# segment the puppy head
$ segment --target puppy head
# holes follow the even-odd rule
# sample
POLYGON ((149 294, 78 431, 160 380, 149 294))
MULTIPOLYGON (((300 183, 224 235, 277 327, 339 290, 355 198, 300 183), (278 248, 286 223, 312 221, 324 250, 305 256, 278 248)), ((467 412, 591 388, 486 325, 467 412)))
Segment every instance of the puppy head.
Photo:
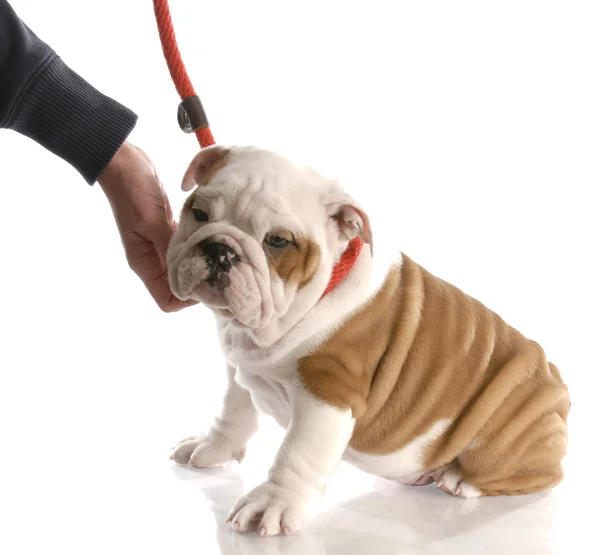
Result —
POLYGON ((167 257, 170 284, 174 294, 182 300, 193 299, 200 301, 238 326, 257 331, 284 319, 297 321, 317 303, 328 283, 333 267, 351 239, 358 235, 373 248, 368 217, 337 183, 323 177, 311 169, 297 166, 275 153, 251 147, 231 147, 213 146, 202 151, 194 157, 184 176, 182 188, 187 191, 193 191, 182 209, 179 227, 171 242, 167 257))

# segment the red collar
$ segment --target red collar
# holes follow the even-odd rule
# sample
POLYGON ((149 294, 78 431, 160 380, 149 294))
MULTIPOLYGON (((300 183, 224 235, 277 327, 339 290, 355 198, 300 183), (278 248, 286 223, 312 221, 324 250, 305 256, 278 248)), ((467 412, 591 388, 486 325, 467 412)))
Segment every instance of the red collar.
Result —
POLYGON ((350 241, 346 249, 338 262, 333 269, 330 280, 321 298, 322 298, 326 295, 342 281, 348 274, 357 260, 363 246, 363 243, 359 237, 356 237, 350 241))

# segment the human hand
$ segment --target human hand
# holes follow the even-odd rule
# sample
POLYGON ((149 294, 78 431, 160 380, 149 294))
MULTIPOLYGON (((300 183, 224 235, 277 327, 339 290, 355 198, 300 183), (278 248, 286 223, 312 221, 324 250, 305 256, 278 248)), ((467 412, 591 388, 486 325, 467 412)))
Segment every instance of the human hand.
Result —
POLYGON ((169 201, 150 159, 142 150, 128 142, 125 142, 99 177, 98 182, 105 193, 111 206, 130 268, 139 276, 158 305, 164 312, 174 312, 196 303, 192 301, 182 302, 173 295, 169 286, 166 263, 166 252, 171 238, 176 228, 169 201))

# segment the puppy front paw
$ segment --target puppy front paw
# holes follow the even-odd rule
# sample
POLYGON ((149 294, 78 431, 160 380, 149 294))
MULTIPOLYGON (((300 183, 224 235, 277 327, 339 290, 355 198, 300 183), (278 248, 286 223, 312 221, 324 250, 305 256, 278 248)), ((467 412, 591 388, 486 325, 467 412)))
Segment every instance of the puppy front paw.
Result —
POLYGON ((269 536, 281 534, 291 535, 297 532, 305 522, 309 507, 308 501, 298 493, 271 482, 265 482, 238 500, 232 509, 227 522, 231 521, 233 530, 239 532, 257 530, 260 536, 269 536))
POLYGON ((192 468, 205 468, 223 465, 234 460, 241 462, 245 454, 245 446, 236 444, 233 440, 222 434, 212 430, 207 435, 193 436, 187 438, 181 441, 173 450, 171 457, 177 464, 186 464, 192 468))

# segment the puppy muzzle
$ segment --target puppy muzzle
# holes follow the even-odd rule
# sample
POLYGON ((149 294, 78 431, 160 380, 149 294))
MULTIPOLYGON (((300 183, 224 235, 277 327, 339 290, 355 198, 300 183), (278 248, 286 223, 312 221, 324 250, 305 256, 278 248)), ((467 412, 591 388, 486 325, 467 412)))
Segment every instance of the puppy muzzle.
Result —
POLYGON ((179 298, 186 300, 192 298, 201 302, 214 309, 219 309, 220 315, 227 311, 244 326, 260 328, 266 326, 272 318, 274 310, 270 285, 270 273, 264 252, 258 243, 239 229, 227 226, 215 225, 207 225, 193 234, 185 242, 175 243, 170 246, 168 255, 169 279, 173 293, 179 298))
POLYGON ((201 250, 205 253, 205 256, 208 274, 205 280, 209 286, 223 289, 230 285, 231 281, 228 274, 233 267, 240 259, 239 255, 229 246, 224 243, 216 242, 212 242, 209 240, 205 240, 200 245, 201 250))

